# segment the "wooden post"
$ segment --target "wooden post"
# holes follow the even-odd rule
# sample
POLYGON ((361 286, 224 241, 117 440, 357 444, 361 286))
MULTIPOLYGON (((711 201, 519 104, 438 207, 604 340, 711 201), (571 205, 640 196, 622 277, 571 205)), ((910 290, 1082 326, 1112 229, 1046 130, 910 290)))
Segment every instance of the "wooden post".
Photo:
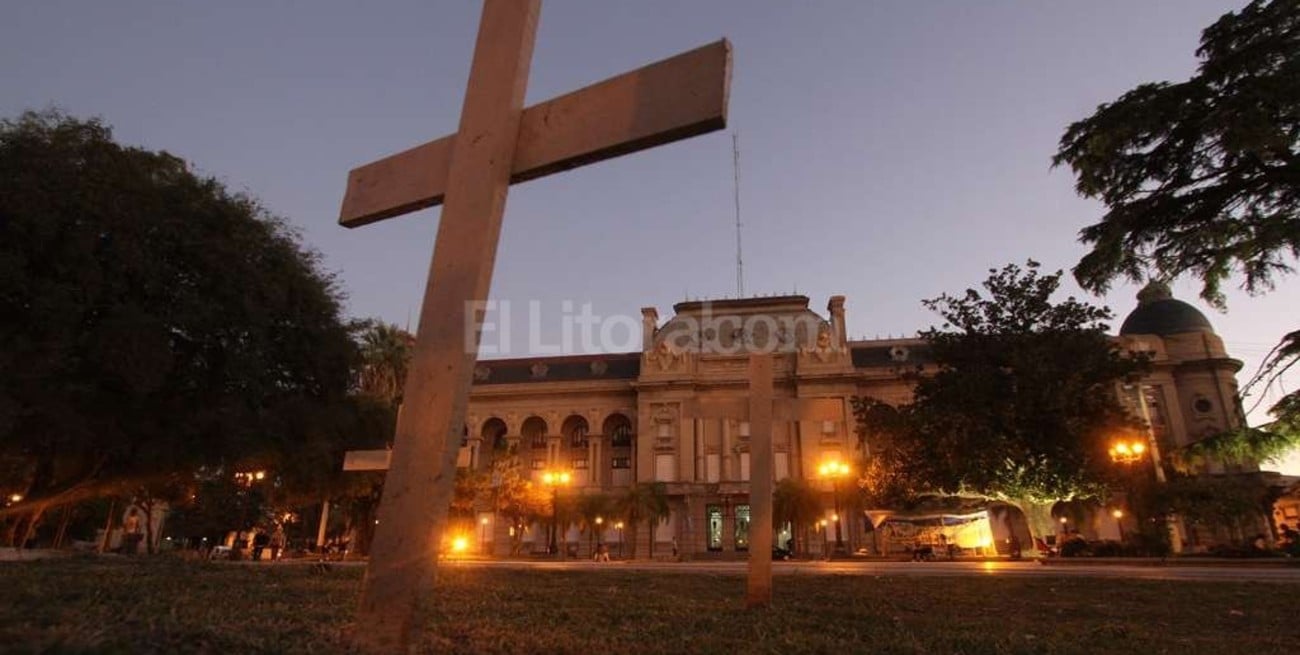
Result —
POLYGON ((725 39, 524 109, 522 104, 541 0, 486 0, 458 132, 352 170, 341 209, 340 225, 355 227, 439 204, 444 205, 420 316, 414 353, 404 388, 404 399, 390 462, 362 454, 353 470, 389 468, 379 512, 379 521, 362 593, 353 645, 364 651, 387 653, 407 647, 420 615, 419 600, 434 571, 436 550, 452 490, 456 458, 478 346, 482 302, 487 299, 508 185, 725 128, 731 49, 725 39))
POLYGON ((323 553, 327 534, 327 526, 329 518, 330 503, 327 498, 322 503, 317 536, 316 545, 319 553, 323 553))
POLYGON ((485 0, 464 104, 447 180, 447 191, 420 314, 416 344, 405 385, 403 410, 399 416, 391 462, 378 515, 378 525, 364 582, 353 643, 364 651, 390 653, 407 649, 421 612, 419 605, 422 587, 430 585, 440 536, 453 488, 456 456, 463 427, 482 317, 480 308, 489 293, 541 0, 485 0), (402 530, 403 523, 419 528, 402 530))
POLYGON ((747 607, 758 608, 770 605, 772 597, 773 473, 773 447, 772 434, 773 412, 773 356, 769 354, 751 354, 749 360, 749 377, 750 467, 750 502, 751 518, 747 594, 747 607))

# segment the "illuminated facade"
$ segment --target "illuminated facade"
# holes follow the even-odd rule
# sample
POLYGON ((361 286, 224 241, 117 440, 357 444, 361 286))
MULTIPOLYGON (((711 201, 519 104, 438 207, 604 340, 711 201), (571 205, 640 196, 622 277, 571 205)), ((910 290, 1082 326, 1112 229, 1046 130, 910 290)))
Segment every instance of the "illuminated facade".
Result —
MULTIPOLYGON (((823 493, 826 521, 804 547, 815 554, 835 541, 831 481, 818 475, 818 466, 829 460, 858 461, 861 457, 849 400, 855 396, 870 396, 890 402, 908 401, 912 388, 901 375, 929 366, 925 344, 918 339, 848 340, 844 317, 844 297, 831 297, 824 316, 810 309, 808 297, 796 295, 677 304, 665 323, 654 308, 642 309, 643 340, 640 352, 479 361, 471 394, 461 466, 486 470, 496 458, 515 456, 539 484, 544 471, 570 471, 571 481, 562 494, 618 494, 635 482, 663 482, 670 500, 671 516, 651 534, 643 527, 638 534, 637 554, 646 557, 652 537, 656 556, 676 553, 685 558, 729 557, 745 551, 748 541, 749 429, 743 420, 694 418, 691 409, 697 403, 746 399, 747 355, 753 350, 778 352, 775 373, 777 398, 818 399, 816 417, 798 416, 774 425, 775 477, 811 480, 823 493)), ((1128 317, 1119 337, 1126 347, 1151 353, 1154 368, 1144 381, 1125 390, 1139 415, 1145 410, 1152 426, 1155 446, 1166 451, 1238 423, 1235 374, 1242 364, 1229 357, 1201 312, 1156 290, 1145 291, 1140 306, 1128 317)), ((889 549, 870 529, 862 512, 845 512, 840 529, 848 551, 889 549)), ((487 552, 509 554, 508 526, 486 511, 477 518, 487 552)), ((977 543, 1001 542, 1017 528, 995 512, 994 520, 972 528, 977 543)), ((1119 528, 1109 514, 1100 514, 1080 532, 1097 538, 1116 537, 1119 528)), ((546 550, 546 526, 536 526, 524 534, 524 550, 546 550)), ((587 554, 589 540, 572 527, 560 537, 587 554)), ((605 540, 616 545, 624 532, 605 529, 605 540)), ((796 526, 800 540, 808 534, 796 526)))

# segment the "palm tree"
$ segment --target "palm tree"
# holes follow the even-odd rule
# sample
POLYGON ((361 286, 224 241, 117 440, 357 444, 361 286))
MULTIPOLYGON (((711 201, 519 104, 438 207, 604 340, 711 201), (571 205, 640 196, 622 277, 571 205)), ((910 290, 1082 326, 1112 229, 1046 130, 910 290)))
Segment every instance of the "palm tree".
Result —
POLYGON ((594 552, 596 541, 599 537, 598 532, 604 526, 598 523, 597 519, 605 520, 613 515, 613 502, 609 496, 602 494, 582 495, 578 500, 576 509, 581 522, 580 526, 583 532, 588 533, 590 550, 594 552))
POLYGON ((640 483, 632 485, 622 497, 618 499, 617 509, 629 528, 631 535, 630 558, 636 558, 636 544, 640 521, 646 521, 651 533, 649 544, 649 556, 653 559, 654 539, 653 531, 656 524, 663 522, 669 515, 670 511, 665 485, 660 482, 640 483))
POLYGON ((409 362, 413 351, 414 337, 395 325, 374 321, 369 321, 364 324, 360 337, 360 364, 358 372, 357 387, 360 393, 380 399, 395 407, 400 403, 409 362))
MULTIPOLYGON (((776 524, 791 523, 792 535, 801 534, 819 518, 822 512, 820 499, 815 489, 805 481, 786 478, 777 482, 773 495, 773 514, 776 524)), ((806 548, 806 538, 796 538, 796 547, 802 546, 806 548)))

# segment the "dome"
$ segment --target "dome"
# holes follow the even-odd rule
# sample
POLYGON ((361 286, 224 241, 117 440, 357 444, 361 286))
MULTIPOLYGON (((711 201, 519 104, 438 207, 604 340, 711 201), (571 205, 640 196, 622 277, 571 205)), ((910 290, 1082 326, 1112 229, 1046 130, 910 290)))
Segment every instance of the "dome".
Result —
POLYGON ((1169 335, 1193 332, 1214 332, 1211 324, 1204 314, 1192 305, 1172 297, 1172 293, 1167 285, 1152 281, 1137 294, 1139 305, 1125 319, 1120 329, 1120 335, 1141 334, 1169 335))

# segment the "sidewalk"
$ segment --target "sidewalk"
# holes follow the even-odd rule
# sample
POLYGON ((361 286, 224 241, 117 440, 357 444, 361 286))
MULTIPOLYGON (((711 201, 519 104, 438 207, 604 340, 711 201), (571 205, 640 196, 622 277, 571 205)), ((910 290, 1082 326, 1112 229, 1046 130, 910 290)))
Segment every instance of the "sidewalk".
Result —
POLYGON ((0 562, 19 561, 31 561, 45 559, 67 557, 75 554, 74 551, 68 550, 38 549, 20 549, 8 547, 0 548, 0 562))

